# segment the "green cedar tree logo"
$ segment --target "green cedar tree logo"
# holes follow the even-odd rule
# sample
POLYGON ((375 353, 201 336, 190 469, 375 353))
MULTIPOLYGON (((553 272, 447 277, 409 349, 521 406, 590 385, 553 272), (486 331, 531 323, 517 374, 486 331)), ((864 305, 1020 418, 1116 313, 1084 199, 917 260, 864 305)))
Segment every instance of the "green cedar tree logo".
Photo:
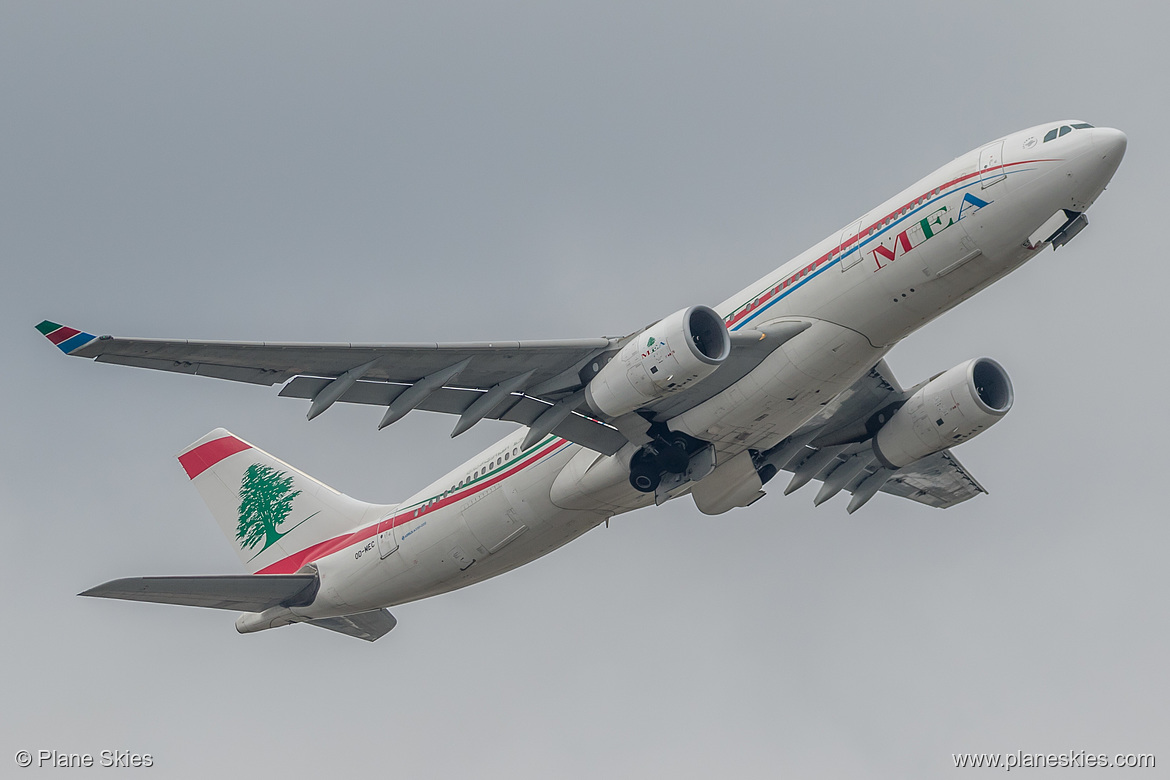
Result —
POLYGON ((293 477, 263 464, 253 464, 245 471, 239 493, 241 502, 238 509, 239 521, 236 537, 241 543, 241 548, 251 550, 263 541, 257 556, 291 530, 282 533, 277 530, 292 511, 293 499, 300 494, 301 490, 293 490, 293 477))

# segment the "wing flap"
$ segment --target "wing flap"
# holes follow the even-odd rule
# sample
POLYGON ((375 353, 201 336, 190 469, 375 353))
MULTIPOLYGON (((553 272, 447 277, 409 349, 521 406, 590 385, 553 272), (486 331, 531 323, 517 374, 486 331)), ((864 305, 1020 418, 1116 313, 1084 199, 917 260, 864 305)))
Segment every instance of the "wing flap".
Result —
POLYGON ((306 621, 307 625, 312 625, 372 642, 382 637, 396 626, 397 621, 386 608, 338 617, 317 619, 306 621))
MULTIPOLYGON (((615 429, 596 420, 579 414, 572 414, 551 431, 556 435, 611 456, 627 442, 626 438, 615 429)), ((416 407, 420 410, 459 415, 468 409, 485 392, 478 389, 444 387, 433 392, 416 407)), ((359 380, 337 400, 344 402, 380 406, 387 406, 407 389, 409 385, 359 380)), ((531 397, 514 394, 513 400, 502 403, 487 418, 529 425, 550 407, 547 403, 531 397)), ((298 377, 283 387, 279 395, 284 397, 312 399, 332 381, 315 377, 298 377)))
POLYGON ((260 612, 278 605, 293 606, 310 602, 315 595, 318 582, 316 574, 294 574, 290 575, 230 575, 139 577, 114 580, 92 588, 78 595, 85 596, 231 610, 246 612, 260 612))

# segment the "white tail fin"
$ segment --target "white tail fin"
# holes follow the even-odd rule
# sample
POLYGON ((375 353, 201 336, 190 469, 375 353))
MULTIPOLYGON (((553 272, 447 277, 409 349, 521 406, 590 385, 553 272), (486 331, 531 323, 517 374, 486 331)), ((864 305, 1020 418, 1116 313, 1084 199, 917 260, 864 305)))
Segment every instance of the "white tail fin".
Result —
POLYGON ((331 541, 342 542, 355 529, 376 522, 394 509, 393 505, 367 504, 342 494, 220 428, 213 431, 185 449, 178 458, 226 536, 233 544, 241 561, 250 573, 290 573, 326 551, 331 541))

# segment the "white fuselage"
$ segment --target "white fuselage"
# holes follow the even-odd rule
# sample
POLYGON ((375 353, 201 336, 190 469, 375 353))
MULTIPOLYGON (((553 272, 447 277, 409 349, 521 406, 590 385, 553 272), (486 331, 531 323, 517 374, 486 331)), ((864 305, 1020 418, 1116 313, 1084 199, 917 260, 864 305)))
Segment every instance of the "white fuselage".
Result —
MULTIPOLYGON (((779 443, 870 370, 900 339, 1026 262, 1040 250, 1028 239, 1060 209, 1083 213, 1107 185, 1124 151, 1125 135, 1107 128, 1078 129, 1049 141, 1040 141, 1054 123, 1011 134, 962 156, 909 187, 715 307, 732 331, 795 317, 814 323, 808 330, 780 346, 739 382, 668 421, 669 427, 714 444, 720 464, 749 449, 762 450, 779 443)), ((614 463, 629 465, 629 451, 607 456, 552 436, 521 453, 525 430, 520 430, 415 494, 375 526, 356 530, 334 551, 315 561, 322 583, 314 604, 292 611, 302 618, 318 618, 390 606, 457 589, 527 563, 570 541, 614 515, 652 504, 654 496, 634 490, 614 463)), ((269 567, 266 572, 294 571, 303 561, 269 567)))

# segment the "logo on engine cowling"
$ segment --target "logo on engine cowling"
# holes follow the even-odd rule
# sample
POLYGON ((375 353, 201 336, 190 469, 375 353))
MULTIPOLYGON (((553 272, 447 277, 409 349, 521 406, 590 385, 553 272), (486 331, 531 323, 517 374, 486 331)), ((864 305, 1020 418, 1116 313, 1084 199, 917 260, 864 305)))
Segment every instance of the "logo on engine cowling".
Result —
POLYGON ((657 353, 668 346, 667 340, 657 340, 651 336, 648 340, 646 348, 641 355, 643 359, 657 353))

